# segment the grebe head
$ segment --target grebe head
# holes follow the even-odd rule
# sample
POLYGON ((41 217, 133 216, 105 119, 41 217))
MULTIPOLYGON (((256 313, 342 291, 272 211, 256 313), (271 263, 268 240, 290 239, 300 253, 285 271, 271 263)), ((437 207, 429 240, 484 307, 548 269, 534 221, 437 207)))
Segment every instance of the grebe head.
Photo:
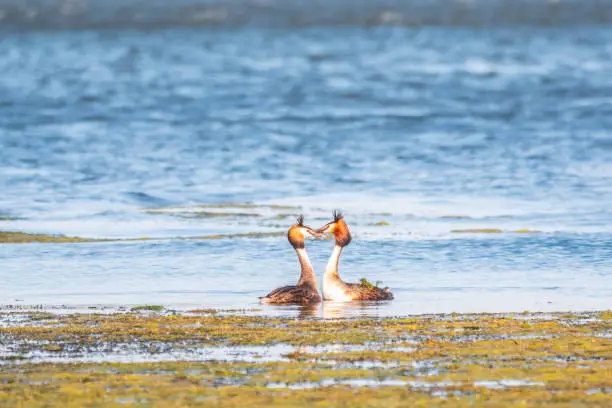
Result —
POLYGON ((316 231, 309 227, 304 225, 304 219, 301 214, 297 219, 296 224, 291 227, 288 232, 288 239, 292 246, 297 249, 304 248, 305 239, 309 237, 316 238, 320 237, 322 234, 316 231))
POLYGON ((328 233, 333 234, 337 245, 343 247, 349 245, 352 239, 349 229, 345 221, 344 222, 343 214, 339 212, 334 210, 333 213, 334 220, 325 225, 316 231, 319 233, 328 233))

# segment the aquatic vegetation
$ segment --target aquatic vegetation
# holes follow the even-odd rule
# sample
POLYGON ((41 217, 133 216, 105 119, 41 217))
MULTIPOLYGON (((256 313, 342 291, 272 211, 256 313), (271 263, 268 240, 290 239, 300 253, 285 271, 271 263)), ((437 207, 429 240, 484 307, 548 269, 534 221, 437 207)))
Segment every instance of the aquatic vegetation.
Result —
MULTIPOLYGON (((154 214, 171 214, 175 212, 183 214, 189 211, 193 211, 197 213, 199 209, 203 209, 199 212, 205 213, 208 210, 253 210, 260 209, 276 211, 284 211, 301 210, 300 206, 279 205, 271 204, 234 203, 221 203, 217 204, 202 204, 190 206, 168 206, 148 208, 142 211, 154 214)), ((234 215, 238 213, 227 211, 225 212, 210 212, 213 214, 229 214, 234 215)), ((242 212, 242 214, 248 215, 252 215, 253 213, 242 212)))
POLYGON ((372 224, 370 225, 374 226, 388 226, 391 224, 385 221, 380 221, 372 224))
POLYGON ((471 229, 452 229, 451 232, 454 233, 500 233, 504 232, 500 229, 494 228, 475 228, 471 229))
POLYGON ((0 406, 93 406, 127 404, 170 406, 198 406, 205 402, 226 406, 368 406, 372 407, 427 406, 500 406, 529 405, 563 407, 610 406, 612 402, 612 339, 602 335, 612 333, 612 312, 540 314, 458 314, 378 319, 303 320, 237 315, 222 316, 205 308, 198 314, 78 314, 68 315, 34 312, 0 313, 0 341, 10 352, 4 361, 0 375, 0 406), (276 360, 265 361, 231 360, 189 361, 188 348, 208 345, 216 347, 221 344, 267 345, 272 348, 292 344, 292 350, 276 360), (136 363, 104 362, 106 352, 121 341, 136 345, 140 359, 154 358, 164 347, 184 352, 182 361, 155 361, 136 363), (97 363, 78 362, 79 356, 95 351, 97 363), (43 362, 46 356, 63 356, 66 362, 43 362), (36 349, 42 361, 38 362, 27 353, 36 349), (7 324, 7 320, 16 317, 15 323, 7 324))
POLYGON ((242 203, 223 203, 219 204, 206 204, 200 205, 197 207, 208 208, 237 208, 248 209, 265 208, 273 210, 299 210, 302 208, 299 206, 284 205, 270 204, 264 204, 242 203))
POLYGON ((246 233, 226 234, 206 235, 202 236, 180 237, 172 238, 175 239, 183 239, 187 240, 194 239, 211 240, 224 239, 247 238, 256 238, 277 237, 286 235, 286 231, 273 231, 271 232, 250 232, 246 233))
POLYGON ((140 305, 131 308, 131 311, 151 311, 160 312, 164 310, 164 306, 158 305, 140 305))
POLYGON ((297 217, 300 214, 294 213, 279 213, 281 214, 277 214, 274 218, 276 220, 283 220, 297 217))
POLYGON ((368 281, 367 280, 366 278, 361 278, 360 281, 361 286, 365 289, 373 289, 374 287, 374 285, 368 281))
POLYGON ((176 240, 215 240, 228 239, 251 238, 261 238, 283 236, 287 233, 284 231, 260 232, 253 232, 229 234, 223 234, 196 236, 179 237, 169 238, 151 238, 147 237, 114 239, 98 239, 78 237, 68 237, 60 235, 30 234, 30 233, 0 231, 0 244, 5 243, 80 243, 103 242, 124 242, 147 241, 176 240))
MULTIPOLYGON (((284 230, 287 226, 284 221, 296 218, 301 207, 269 204, 233 203, 223 203, 221 204, 206 204, 183 206, 173 206, 159 207, 143 209, 142 211, 148 214, 176 217, 181 219, 206 220, 212 221, 216 219, 233 219, 242 223, 250 222, 255 224, 259 227, 267 229, 274 228, 279 228, 284 230)), ((199 237, 187 237, 196 239, 199 237)), ((207 239, 214 239, 213 236, 207 239)))
POLYGON ((376 281, 374 285, 365 278, 361 278, 360 281, 361 286, 365 289, 370 289, 378 288, 382 283, 382 281, 376 281))
POLYGON ((83 238, 79 237, 69 237, 61 235, 31 234, 30 233, 16 232, 0 231, 0 243, 30 243, 34 242, 43 243, 71 243, 90 242, 103 241, 105 240, 83 238))
MULTIPOLYGON (((169 313, 154 314, 130 313, 104 314, 59 314, 35 312, 4 312, 0 314, 0 339, 14 341, 28 340, 34 343, 28 345, 30 350, 37 348, 36 342, 59 342, 77 348, 98 343, 143 342, 192 340, 201 345, 273 345, 277 344, 302 345, 389 343, 395 346, 414 346, 408 341, 417 338, 430 349, 434 346, 437 354, 465 338, 474 344, 469 351, 474 353, 483 348, 491 354, 496 347, 488 347, 492 341, 501 350, 513 350, 520 345, 524 353, 539 352, 538 344, 544 344, 548 349, 569 339, 578 347, 574 352, 580 356, 587 348, 591 354, 602 354, 606 350, 597 347, 612 344, 612 340, 594 333, 612 333, 612 320, 602 318, 608 314, 560 315, 448 315, 383 319, 345 319, 329 321, 263 317, 235 313, 227 315, 206 309, 183 314, 169 313), (10 318, 20 317, 13 325, 2 322, 10 318), (545 336, 549 334, 557 336, 549 339, 545 336)), ((161 311, 157 306, 142 306, 139 310, 161 311)))
POLYGON ((175 212, 155 210, 147 210, 146 212, 150 214, 165 214, 183 218, 221 218, 230 217, 228 218, 237 217, 261 217, 262 215, 257 213, 235 212, 224 212, 202 211, 175 212))

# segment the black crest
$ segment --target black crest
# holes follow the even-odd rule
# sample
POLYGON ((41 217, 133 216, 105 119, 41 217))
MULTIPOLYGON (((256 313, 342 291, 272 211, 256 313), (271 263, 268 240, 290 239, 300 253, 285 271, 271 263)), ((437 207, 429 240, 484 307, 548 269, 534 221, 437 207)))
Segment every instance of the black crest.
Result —
POLYGON ((333 211, 334 222, 336 222, 343 219, 344 216, 343 215, 340 211, 334 210, 333 211))
POLYGON ((304 219, 303 215, 299 215, 297 218, 297 225, 302 226, 304 226, 304 219))

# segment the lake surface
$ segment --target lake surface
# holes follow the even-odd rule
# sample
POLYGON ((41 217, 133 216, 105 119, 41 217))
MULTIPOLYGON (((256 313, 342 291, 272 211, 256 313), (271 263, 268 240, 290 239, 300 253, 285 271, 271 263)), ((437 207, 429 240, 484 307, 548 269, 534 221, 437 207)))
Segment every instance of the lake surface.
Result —
MULTIPOLYGON (((294 1, 283 12, 299 20, 299 24, 282 14, 253 14, 253 24, 239 24, 232 19, 241 8, 235 0, 224 13, 228 22, 198 23, 147 9, 158 20, 95 20, 93 10, 80 19, 23 20, 17 11, 0 18, 0 213, 0 230, 101 238, 150 238, 146 241, 0 245, 0 305, 109 305, 160 304, 178 308, 208 307, 257 308, 268 314, 294 314, 298 308, 259 307, 256 298, 279 286, 296 282, 299 270, 294 252, 284 236, 240 237, 226 235, 285 232, 301 212, 313 228, 327 223, 334 208, 342 210, 355 238, 341 259, 341 276, 349 282, 364 277, 390 287, 397 299, 381 305, 324 304, 311 313, 318 316, 395 315, 442 312, 493 312, 609 309, 612 302, 612 28, 599 25, 595 15, 607 16, 591 2, 546 24, 536 19, 543 2, 515 22, 493 13, 489 20, 500 24, 484 26, 468 17, 413 25, 395 15, 373 23, 367 6, 343 20, 326 21, 294 1), (455 231, 472 229, 501 230, 493 233, 455 231)), ((333 243, 316 240, 307 247, 320 277, 333 243)), ((333 17, 350 6, 338 0, 333 17)))

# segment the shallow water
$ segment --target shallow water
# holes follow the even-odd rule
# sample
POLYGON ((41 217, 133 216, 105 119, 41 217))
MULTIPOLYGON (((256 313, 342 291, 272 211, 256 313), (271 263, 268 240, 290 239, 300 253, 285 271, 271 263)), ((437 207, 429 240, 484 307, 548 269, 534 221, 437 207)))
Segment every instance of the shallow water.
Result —
MULTIPOLYGON (((546 26, 532 23, 483 28, 468 22, 448 27, 367 25, 354 20, 345 24, 267 25, 263 22, 247 26, 157 28, 143 31, 129 24, 121 29, 38 30, 26 24, 3 32, 0 45, 0 216, 19 218, 0 222, 0 229, 99 238, 169 238, 156 241, 49 244, 0 245, 0 304, 86 305, 91 304, 162 304, 177 308, 206 307, 261 308, 263 313, 338 317, 358 314, 389 315, 442 312, 605 309, 612 307, 612 226, 609 204, 612 200, 612 97, 612 29, 591 24, 546 26), (355 238, 341 261, 341 275, 351 282, 363 277, 391 288, 397 299, 381 305, 342 305, 327 303, 312 310, 257 305, 257 297, 297 279, 297 260, 284 237, 174 240, 170 238, 285 231, 300 212, 313 227, 325 224, 334 208, 343 210, 355 238), (500 229, 500 233, 488 234, 451 232, 477 228, 500 229), (262 206, 198 206, 206 204, 248 203, 262 206)), ((308 247, 317 271, 322 273, 332 242, 319 240, 308 247)))

